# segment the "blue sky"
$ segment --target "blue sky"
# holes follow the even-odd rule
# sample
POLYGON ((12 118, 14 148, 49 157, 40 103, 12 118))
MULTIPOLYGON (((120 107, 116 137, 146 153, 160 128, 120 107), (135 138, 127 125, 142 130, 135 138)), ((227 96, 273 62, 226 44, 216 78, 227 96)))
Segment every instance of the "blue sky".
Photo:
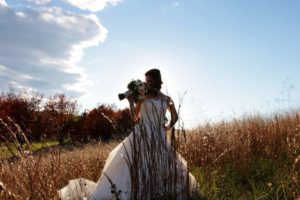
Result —
POLYGON ((77 96, 83 108, 91 109, 99 103, 115 104, 121 108, 127 107, 127 102, 117 100, 117 93, 125 91, 127 82, 133 78, 143 79, 146 71, 152 68, 160 68, 164 82, 162 92, 168 91, 178 105, 178 94, 182 95, 186 91, 181 113, 186 127, 190 128, 208 120, 215 121, 237 117, 247 113, 268 113, 278 110, 286 110, 292 107, 298 107, 300 96, 300 81, 298 77, 300 73, 300 16, 299 12, 300 2, 296 0, 281 1, 273 0, 262 1, 258 0, 250 1, 155 0, 151 1, 139 0, 95 0, 93 6, 78 0, 0 0, 0 42, 5 45, 0 46, 0 87, 5 90, 9 86, 39 90, 47 95, 59 92, 77 96))

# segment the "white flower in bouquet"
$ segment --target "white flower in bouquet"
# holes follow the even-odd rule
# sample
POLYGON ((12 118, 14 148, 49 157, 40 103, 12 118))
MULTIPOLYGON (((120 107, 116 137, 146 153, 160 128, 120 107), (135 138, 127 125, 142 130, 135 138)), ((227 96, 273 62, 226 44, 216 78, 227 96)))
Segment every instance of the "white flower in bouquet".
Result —
POLYGON ((147 87, 146 83, 141 81, 142 80, 136 79, 138 80, 133 80, 130 82, 129 82, 127 86, 128 90, 127 92, 119 94, 119 99, 122 100, 127 97, 133 95, 133 98, 135 102, 139 100, 145 99, 145 95, 147 91, 147 87))

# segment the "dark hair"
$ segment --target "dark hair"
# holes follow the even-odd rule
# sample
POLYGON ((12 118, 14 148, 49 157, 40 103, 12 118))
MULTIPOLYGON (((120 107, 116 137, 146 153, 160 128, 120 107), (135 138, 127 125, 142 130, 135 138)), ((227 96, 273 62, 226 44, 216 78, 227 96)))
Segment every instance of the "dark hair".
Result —
POLYGON ((155 82, 153 87, 157 90, 160 90, 161 88, 162 83, 163 83, 162 81, 161 74, 159 69, 152 69, 148 70, 145 74, 147 76, 151 77, 154 81, 155 82))

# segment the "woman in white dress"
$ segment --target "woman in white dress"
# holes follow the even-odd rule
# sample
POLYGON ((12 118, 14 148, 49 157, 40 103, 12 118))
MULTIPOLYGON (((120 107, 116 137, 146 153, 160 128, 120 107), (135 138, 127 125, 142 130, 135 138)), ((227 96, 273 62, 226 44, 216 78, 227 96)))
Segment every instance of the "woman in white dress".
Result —
POLYGON ((162 82, 159 69, 152 69, 146 72, 145 77, 148 91, 144 99, 134 103, 132 97, 127 98, 131 107, 135 125, 131 134, 120 143, 109 155, 103 169, 102 174, 97 183, 81 178, 69 181, 69 184, 60 190, 59 193, 61 199, 77 199, 100 200, 121 199, 125 200, 134 199, 186 199, 190 196, 190 192, 198 190, 198 185, 194 178, 188 171, 186 162, 175 150, 171 144, 167 139, 166 131, 172 128, 178 119, 177 113, 172 99, 160 91, 162 82), (171 115, 171 119, 168 125, 165 124, 165 115, 168 110, 171 115))

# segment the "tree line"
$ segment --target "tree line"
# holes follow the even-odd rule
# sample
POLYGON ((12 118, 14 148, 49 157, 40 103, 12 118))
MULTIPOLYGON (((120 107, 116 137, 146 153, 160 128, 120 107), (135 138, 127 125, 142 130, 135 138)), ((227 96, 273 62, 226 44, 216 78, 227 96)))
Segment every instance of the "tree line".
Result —
POLYGON ((79 112, 79 105, 76 99, 69 97, 62 92, 46 98, 43 94, 36 92, 30 92, 11 89, 7 92, 2 92, 0 96, 0 141, 7 141, 11 137, 10 132, 18 133, 22 131, 22 134, 16 134, 20 143, 24 143, 23 133, 29 141, 39 142, 43 140, 58 140, 61 144, 66 140, 71 141, 88 142, 91 140, 98 140, 107 141, 112 138, 125 137, 132 129, 132 122, 129 108, 123 109, 119 109, 114 105, 106 104, 102 104, 88 111, 79 112))

